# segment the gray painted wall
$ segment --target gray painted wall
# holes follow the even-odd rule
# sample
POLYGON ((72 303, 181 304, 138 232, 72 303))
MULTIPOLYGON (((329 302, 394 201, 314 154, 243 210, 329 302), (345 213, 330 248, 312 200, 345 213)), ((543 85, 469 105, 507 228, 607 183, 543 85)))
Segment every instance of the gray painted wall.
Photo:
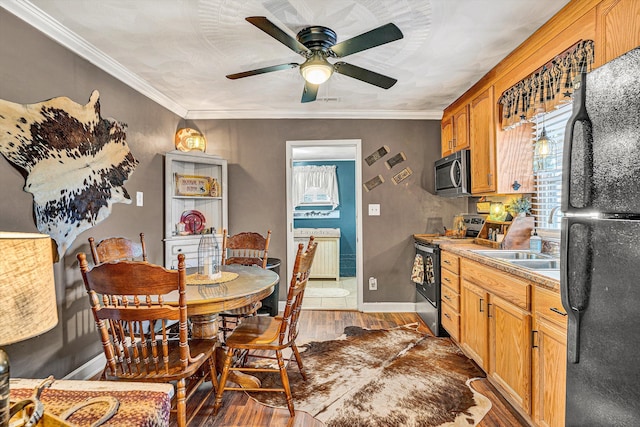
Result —
MULTIPOLYGON (((435 231, 435 224, 451 225, 453 214, 467 210, 466 199, 441 199, 428 192, 433 188, 432 166, 440 151, 440 126, 438 121, 366 120, 204 120, 197 123, 208 139, 208 152, 229 159, 229 226, 232 233, 244 230, 273 230, 271 254, 283 260, 280 272, 286 272, 285 145, 287 140, 342 139, 361 139, 364 157, 384 145, 389 145, 392 155, 403 150, 408 160, 389 172, 381 160, 370 167, 363 162, 363 182, 378 174, 385 176, 386 183, 368 193, 363 191, 363 207, 370 203, 381 203, 380 217, 364 217, 364 279, 373 276, 378 278, 378 292, 364 291, 364 302, 414 302, 414 290, 409 281, 413 250, 411 234, 435 231), (394 186, 390 177, 406 165, 415 173, 401 185, 394 186)), ((17 377, 43 377, 50 374, 60 378, 96 355, 101 349, 77 265, 76 253, 88 250, 87 237, 99 239, 110 236, 136 237, 139 232, 145 232, 150 261, 162 264, 163 165, 162 154, 173 149, 173 137, 180 118, 50 40, 14 16, 0 9, 0 98, 19 103, 33 103, 59 96, 66 96, 79 103, 86 103, 93 89, 100 90, 102 117, 111 117, 128 124, 127 140, 132 152, 140 163, 125 187, 134 199, 137 191, 144 191, 144 206, 116 204, 106 220, 80 235, 61 260, 54 266, 60 323, 53 330, 43 335, 5 348, 12 361, 11 374, 17 377)), ((0 162, 0 230, 33 232, 37 231, 33 218, 32 195, 21 190, 25 184, 21 173, 3 158, 0 162)))

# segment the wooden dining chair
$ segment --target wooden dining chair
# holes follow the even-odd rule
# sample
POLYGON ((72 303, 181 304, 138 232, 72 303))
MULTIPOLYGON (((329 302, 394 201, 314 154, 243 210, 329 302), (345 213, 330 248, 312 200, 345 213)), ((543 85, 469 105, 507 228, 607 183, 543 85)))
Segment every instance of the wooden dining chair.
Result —
MULTIPOLYGON (((229 236, 226 229, 223 229, 223 234, 221 264, 223 265, 238 264, 251 266, 256 265, 262 268, 266 268, 268 260, 268 250, 272 231, 268 229, 266 237, 256 232, 242 232, 232 236, 229 236)), ((254 316, 263 304, 259 301, 248 306, 226 311, 219 314, 221 321, 221 325, 220 329, 223 335, 223 341, 226 341, 227 336, 244 318, 254 316)))
POLYGON ((88 239, 94 264, 96 265, 100 263, 106 262, 126 260, 138 260, 147 261, 147 256, 144 238, 144 233, 140 233, 140 244, 123 237, 114 237, 103 239, 97 245, 93 236, 88 239))
POLYGON ((172 412, 177 412, 177 426, 185 427, 218 387, 215 365, 215 340, 200 340, 188 339, 187 326, 186 276, 184 254, 178 255, 178 270, 167 270, 160 266, 141 261, 125 261, 101 263, 90 269, 84 253, 79 253, 77 257, 106 359, 102 379, 131 381, 175 383, 176 391, 172 403, 172 412), (208 379, 214 385, 198 403, 187 419, 186 401, 192 397, 198 387, 208 379), (169 338, 168 323, 179 322, 179 336, 175 339, 169 338), (164 295, 177 292, 179 304, 175 306, 164 304, 164 295), (157 326, 152 328, 143 327, 144 321, 157 326))
POLYGON ((224 390, 251 391, 277 391, 285 393, 288 408, 291 416, 295 415, 294 406, 286 369, 289 361, 285 364, 282 353, 284 349, 290 348, 304 380, 306 376, 301 357, 295 342, 298 334, 298 321, 301 309, 304 293, 315 254, 317 245, 312 235, 305 251, 303 243, 299 245, 293 268, 293 274, 288 291, 286 305, 283 315, 275 317, 263 316, 256 316, 245 319, 228 337, 226 341, 226 355, 216 396, 214 412, 218 411, 222 404, 222 398, 224 390), (252 372, 279 372, 283 388, 237 387, 225 385, 231 371, 252 372), (265 358, 277 360, 278 368, 246 366, 246 361, 251 358, 265 358), (238 350, 246 353, 239 358, 240 364, 232 366, 234 355, 238 350))

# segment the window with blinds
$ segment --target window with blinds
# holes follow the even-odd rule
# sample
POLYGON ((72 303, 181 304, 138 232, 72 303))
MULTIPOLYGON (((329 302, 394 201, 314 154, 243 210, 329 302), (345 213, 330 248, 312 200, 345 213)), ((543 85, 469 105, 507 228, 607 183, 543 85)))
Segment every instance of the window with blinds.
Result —
POLYGON ((562 170, 563 144, 566 125, 572 113, 572 104, 568 103, 535 118, 533 129, 533 140, 532 149, 534 150, 533 163, 535 192, 532 199, 532 212, 536 220, 536 228, 543 232, 557 233, 561 226, 561 216, 560 207, 562 187, 562 170), (544 157, 540 156, 536 150, 536 142, 541 136, 543 126, 550 141, 550 153, 544 157))

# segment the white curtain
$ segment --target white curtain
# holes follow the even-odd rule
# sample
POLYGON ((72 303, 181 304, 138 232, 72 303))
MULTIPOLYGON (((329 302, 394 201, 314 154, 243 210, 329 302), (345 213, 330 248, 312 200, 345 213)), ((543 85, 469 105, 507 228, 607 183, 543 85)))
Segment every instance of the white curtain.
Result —
POLYGON ((307 166, 293 166, 293 173, 292 192, 294 207, 302 205, 330 205, 335 209, 339 203, 338 186, 336 170, 336 165, 317 166, 309 165, 307 166))

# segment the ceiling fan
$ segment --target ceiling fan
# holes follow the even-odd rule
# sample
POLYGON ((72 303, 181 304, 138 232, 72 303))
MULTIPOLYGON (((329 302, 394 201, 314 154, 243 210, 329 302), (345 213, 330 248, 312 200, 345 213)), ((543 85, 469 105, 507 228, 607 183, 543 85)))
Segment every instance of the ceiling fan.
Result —
POLYGON ((305 83, 301 102, 305 103, 315 101, 320 84, 325 83, 334 72, 354 78, 385 89, 392 87, 398 80, 360 67, 343 62, 330 63, 327 58, 340 58, 403 38, 403 34, 397 26, 391 23, 379 27, 349 39, 336 44, 337 36, 335 32, 329 28, 322 26, 313 26, 307 27, 298 32, 295 39, 275 25, 265 17, 260 16, 246 17, 246 20, 306 59, 302 64, 292 63, 280 64, 225 76, 230 79, 237 79, 282 70, 299 67, 305 83))

